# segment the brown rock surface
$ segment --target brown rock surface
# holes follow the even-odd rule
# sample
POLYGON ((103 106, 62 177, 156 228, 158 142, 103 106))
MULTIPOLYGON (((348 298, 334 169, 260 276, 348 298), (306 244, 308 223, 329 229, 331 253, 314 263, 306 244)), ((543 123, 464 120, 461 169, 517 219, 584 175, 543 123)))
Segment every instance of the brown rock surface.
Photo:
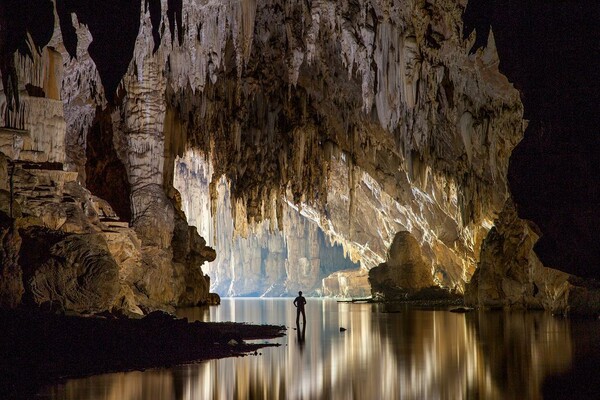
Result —
POLYGON ((390 300, 407 298, 424 289, 434 286, 433 278, 431 269, 423 258, 419 244, 416 240, 409 232, 403 231, 396 234, 388 252, 388 257, 387 261, 373 268, 369 272, 369 281, 373 295, 373 297, 390 300))
POLYGON ((11 219, 2 211, 0 211, 0 308, 16 308, 21 302, 24 291, 21 266, 18 263, 18 252, 21 246, 21 238, 11 219))
POLYGON ((567 314, 567 313, 596 315, 600 313, 600 284, 583 280, 574 276, 542 265, 532 248, 540 236, 532 223, 518 218, 515 206, 512 201, 508 201, 483 243, 479 265, 469 284, 465 293, 465 301, 468 305, 494 308, 503 307, 533 309, 546 309, 556 313, 567 314))
POLYGON ((66 233, 60 236, 50 233, 50 238, 44 229, 30 228, 22 231, 24 244, 18 257, 25 266, 24 277, 26 297, 36 305, 80 312, 96 312, 111 309, 119 290, 119 267, 111 256, 102 234, 70 235, 66 233), (56 241, 48 247, 43 246, 56 241))

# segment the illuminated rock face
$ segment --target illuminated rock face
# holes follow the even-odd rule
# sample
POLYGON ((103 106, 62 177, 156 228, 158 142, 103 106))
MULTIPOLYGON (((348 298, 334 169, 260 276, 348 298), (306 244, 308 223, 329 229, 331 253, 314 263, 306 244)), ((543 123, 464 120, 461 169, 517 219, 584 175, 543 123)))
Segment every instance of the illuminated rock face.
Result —
POLYGON ((211 246, 217 249, 217 258, 204 268, 211 279, 211 290, 225 296, 293 296, 300 290, 309 295, 336 295, 345 294, 340 290, 328 291, 324 278, 335 271, 357 269, 358 265, 346 258, 341 246, 331 243, 316 223, 302 216, 293 206, 284 204, 281 219, 282 231, 266 221, 245 228, 244 232, 235 232, 232 217, 236 207, 232 203, 230 186, 225 179, 220 179, 211 197, 209 185, 212 179, 212 168, 201 155, 191 152, 176 160, 175 168, 174 185, 182 195, 182 207, 190 224, 198 227, 200 234, 208 239, 211 246))
MULTIPOLYGON (((181 2, 151 2, 149 7, 123 9, 118 19, 132 19, 116 41, 105 29, 108 6, 92 5, 90 10, 74 3, 58 11, 61 28, 49 43, 63 53, 65 76, 60 90, 65 107, 67 165, 82 173, 90 187, 99 190, 103 182, 92 182, 100 175, 110 177, 103 197, 129 220, 139 240, 140 260, 148 274, 132 271, 128 276, 145 282, 139 286, 159 302, 180 297, 168 283, 181 276, 172 240, 186 230, 179 228, 178 196, 173 187, 175 159, 191 149, 207 157, 212 167, 209 196, 216 199, 222 175, 230 184, 231 230, 247 236, 258 222, 265 221, 284 232, 259 245, 272 253, 263 273, 256 275, 256 267, 240 269, 233 293, 244 293, 266 275, 269 286, 282 283, 283 244, 287 204, 301 205, 300 214, 318 224, 330 242, 340 244, 353 261, 361 262, 361 270, 333 275, 324 290, 329 293, 368 288, 368 270, 383 262, 396 233, 408 231, 420 246, 424 262, 436 284, 462 291, 478 261, 480 244, 508 195, 506 172, 511 151, 523 134, 522 106, 517 92, 499 71, 494 39, 490 33, 486 47, 469 56, 473 38, 461 38, 463 1, 390 3, 374 1, 181 2), (113 140, 94 141, 94 136, 110 131, 113 140)), ((286 287, 317 284, 316 252, 305 244, 317 240, 311 227, 301 242, 288 241, 287 248, 293 252, 306 278, 287 268, 285 277, 294 277, 286 287)), ((249 259, 240 265, 258 265, 249 259)))
MULTIPOLYGON (((283 202, 303 203, 301 213, 319 224, 328 236, 341 243, 355 261, 360 260, 363 270, 356 273, 367 287, 365 271, 381 263, 397 231, 409 231, 418 242, 438 284, 461 290, 475 268, 480 244, 507 196, 506 170, 510 153, 523 134, 522 108, 516 91, 497 70, 497 59, 492 35, 485 50, 469 56, 471 41, 460 38, 462 5, 451 2, 433 5, 413 4, 391 7, 375 2, 353 3, 324 1, 312 4, 288 2, 280 5, 257 3, 223 16, 226 7, 216 10, 208 6, 183 5, 183 15, 203 22, 183 32, 183 46, 163 40, 154 58, 170 53, 166 101, 177 113, 189 142, 208 156, 214 168, 214 180, 224 174, 231 183, 235 230, 244 232, 248 223, 262 219, 279 220, 283 202), (198 67, 185 74, 187 60, 195 57, 198 67), (216 25, 217 16, 231 24, 216 25), (206 48, 222 49, 208 56, 206 48)), ((137 57, 138 70, 144 61, 137 57)))
POLYGON ((403 299, 415 294, 420 291, 434 286, 432 274, 426 263, 424 262, 418 242, 409 232, 398 232, 396 235, 388 252, 387 261, 370 270, 369 275, 369 282, 375 297, 382 297, 386 300, 403 299))
MULTIPOLYGON (((62 81, 62 59, 59 53, 49 47, 29 58, 15 55, 19 68, 19 106, 4 91, 0 91, 0 107, 3 111, 3 123, 6 127, 0 128, 0 259, 1 263, 0 306, 13 308, 21 305, 82 312, 113 310, 128 314, 139 314, 156 309, 171 309, 175 306, 203 304, 209 301, 209 278, 201 271, 201 264, 215 257, 214 250, 208 247, 194 227, 189 227, 174 198, 168 198, 161 186, 154 183, 156 177, 132 186, 133 230, 129 222, 120 220, 108 202, 93 195, 81 185, 79 172, 65 169, 65 129, 63 104, 58 98, 57 85, 62 81)), ((130 188, 121 186, 121 191, 128 193, 130 188)), ((54 44, 61 39, 55 37, 51 40, 54 44)), ((102 151, 96 142, 95 151, 102 151)))

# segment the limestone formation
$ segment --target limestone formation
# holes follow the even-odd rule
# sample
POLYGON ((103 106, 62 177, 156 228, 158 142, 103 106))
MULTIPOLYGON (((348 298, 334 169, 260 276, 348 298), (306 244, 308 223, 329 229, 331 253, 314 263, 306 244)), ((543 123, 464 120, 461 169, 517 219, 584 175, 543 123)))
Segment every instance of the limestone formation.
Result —
POLYGON ((507 201, 495 224, 484 241, 481 252, 481 258, 476 271, 467 287, 464 300, 468 305, 492 308, 504 307, 530 309, 546 309, 556 313, 565 314, 570 313, 595 315, 600 313, 600 285, 584 281, 566 273, 542 265, 532 248, 540 236, 537 229, 532 223, 518 218, 515 206, 512 201, 507 201))
MULTIPOLYGON (((485 37, 463 36, 464 0, 386 2, 381 0, 337 1, 224 1, 131 3, 118 17, 124 26, 118 37, 106 29, 107 11, 99 4, 61 3, 56 10, 59 28, 36 55, 2 54, 4 63, 0 110, 8 129, 0 138, 0 150, 12 160, 49 163, 41 168, 21 168, 12 172, 21 191, 13 211, 23 214, 24 223, 81 235, 99 233, 105 237, 112 257, 120 261, 120 289, 116 300, 131 310, 206 301, 208 280, 199 265, 215 256, 187 225, 194 225, 208 243, 215 246, 220 258, 207 269, 218 292, 229 295, 281 295, 305 286, 329 294, 365 293, 368 276, 390 280, 407 292, 431 284, 429 277, 415 278, 425 269, 435 284, 462 293, 467 282, 480 282, 477 298, 490 305, 543 304, 552 309, 563 309, 560 290, 550 300, 539 298, 542 288, 527 273, 505 268, 538 263, 530 254, 531 232, 490 230, 510 195, 506 179, 509 158, 526 125, 518 92, 500 72, 493 31, 485 37), (97 202, 90 192, 74 194, 77 182, 88 185, 91 192, 105 199, 129 226, 108 227, 97 202), (415 257, 396 263, 394 250, 382 278, 374 268, 383 263, 399 232, 406 232, 405 253, 415 257), (335 247, 361 267, 347 270, 350 264, 324 268, 323 250, 335 247), (525 243, 508 241, 516 252, 500 251, 494 243, 526 235, 525 243), (397 274, 398 266, 414 266, 412 275, 397 274), (502 267, 491 259, 490 251, 504 260, 502 267), (116 245, 120 237, 128 239, 122 249, 116 245), (486 236, 485 259, 479 255, 486 236), (481 271, 471 279, 479 261, 481 271)), ((548 288, 573 279, 551 273, 548 288)), ((9 178, 8 165, 0 175, 9 178)))
POLYGON ((27 248, 22 245, 20 259, 24 266, 25 296, 36 305, 41 306, 49 305, 53 308, 83 312, 92 312, 103 311, 111 308, 119 289, 119 267, 110 255, 105 241, 101 234, 59 235, 53 232, 47 236, 44 229, 31 228, 23 231, 24 243, 30 245, 34 243, 38 245, 27 248))
POLYGON ((434 286, 433 276, 431 269, 423 259, 420 247, 417 241, 409 232, 403 231, 396 234, 388 252, 387 261, 374 268, 369 271, 369 281, 374 298, 381 298, 385 300, 406 299, 413 296, 419 292, 434 286))
POLYGON ((206 237, 217 250, 216 260, 208 265, 206 271, 211 277, 211 290, 227 296, 271 296, 294 295, 300 290, 313 295, 327 294, 333 296, 343 294, 325 287, 323 279, 333 272, 358 267, 345 257, 341 246, 331 243, 317 224, 301 215, 293 205, 284 204, 281 214, 272 216, 273 220, 264 221, 248 228, 244 236, 235 230, 233 219, 235 208, 231 203, 231 190, 228 182, 221 178, 211 197, 209 185, 212 177, 212 166, 200 155, 191 152, 177 159, 175 166, 174 184, 181 194, 181 204, 189 223, 198 227, 202 237, 206 237), (281 224, 282 231, 276 229, 281 224))
MULTIPOLYGON (((202 273, 201 266, 205 261, 214 259, 214 253, 192 227, 188 226, 182 216, 176 221, 174 216, 181 213, 160 185, 143 180, 120 190, 131 195, 132 230, 129 222, 120 220, 110 203, 94 195, 81 185, 79 173, 85 170, 76 166, 72 171, 65 166, 66 148, 70 142, 65 139, 65 117, 58 87, 63 87, 63 95, 71 88, 70 83, 62 85, 62 57, 55 47, 49 46, 28 56, 11 54, 17 66, 19 107, 9 104, 15 94, 0 90, 0 105, 4 127, 0 128, 0 254, 1 266, 0 303, 2 307, 28 306, 61 311, 92 312, 112 310, 129 315, 160 309, 171 309, 175 306, 209 302, 209 278, 202 273), (174 235, 175 222, 186 235, 174 235)), ((114 166, 98 163, 92 172, 109 169, 115 170, 114 166)), ((61 37, 56 31, 51 43, 58 45, 61 37)), ((102 140, 94 143, 95 151, 102 152, 102 140)), ((137 160, 134 150, 131 160, 137 160)), ((98 159, 93 152, 86 152, 98 159)))

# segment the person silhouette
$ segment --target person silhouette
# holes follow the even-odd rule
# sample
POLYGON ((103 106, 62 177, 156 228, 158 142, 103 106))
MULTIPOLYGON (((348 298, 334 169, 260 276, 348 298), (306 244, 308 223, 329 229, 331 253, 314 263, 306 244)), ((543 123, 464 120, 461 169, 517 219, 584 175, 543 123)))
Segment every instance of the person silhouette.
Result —
POLYGON ((300 314, 302 314, 303 320, 303 324, 305 327, 306 323, 305 308, 306 300, 302 295, 302 291, 298 292, 299 296, 294 299, 293 303, 297 310, 296 325, 299 326, 299 320, 300 314))

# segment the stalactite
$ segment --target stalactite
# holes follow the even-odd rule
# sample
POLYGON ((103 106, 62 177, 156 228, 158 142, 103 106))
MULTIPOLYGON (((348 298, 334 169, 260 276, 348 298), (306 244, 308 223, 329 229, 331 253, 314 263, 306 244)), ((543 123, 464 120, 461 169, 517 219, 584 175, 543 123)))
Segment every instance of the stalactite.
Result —
MULTIPOLYGON (((140 12, 140 25, 134 55, 120 89, 121 105, 114 110, 115 145, 134 188, 156 183, 170 186, 170 166, 175 157, 193 148, 214 167, 207 195, 210 199, 209 215, 221 215, 214 205, 227 184, 234 230, 242 236, 253 233, 249 223, 259 224, 265 219, 282 230, 287 201, 297 204, 303 215, 310 215, 354 260, 362 258, 367 269, 381 262, 396 230, 409 229, 421 244, 432 265, 448 265, 449 276, 459 277, 476 260, 473 237, 475 229, 498 210, 507 195, 506 170, 511 150, 522 134, 521 109, 516 90, 498 73, 493 39, 485 50, 469 56, 469 44, 460 37, 463 6, 455 1, 422 9, 422 4, 390 4, 377 1, 339 2, 324 0, 279 2, 173 2, 140 12), (157 47, 156 21, 166 24, 157 47)), ((86 51, 92 37, 84 24, 77 23, 77 60, 67 60, 68 77, 63 84, 71 142, 85 147, 77 132, 86 130, 94 111, 87 99, 103 107, 105 102, 97 72, 86 51)), ((213 224, 213 241, 219 236, 213 224)))

